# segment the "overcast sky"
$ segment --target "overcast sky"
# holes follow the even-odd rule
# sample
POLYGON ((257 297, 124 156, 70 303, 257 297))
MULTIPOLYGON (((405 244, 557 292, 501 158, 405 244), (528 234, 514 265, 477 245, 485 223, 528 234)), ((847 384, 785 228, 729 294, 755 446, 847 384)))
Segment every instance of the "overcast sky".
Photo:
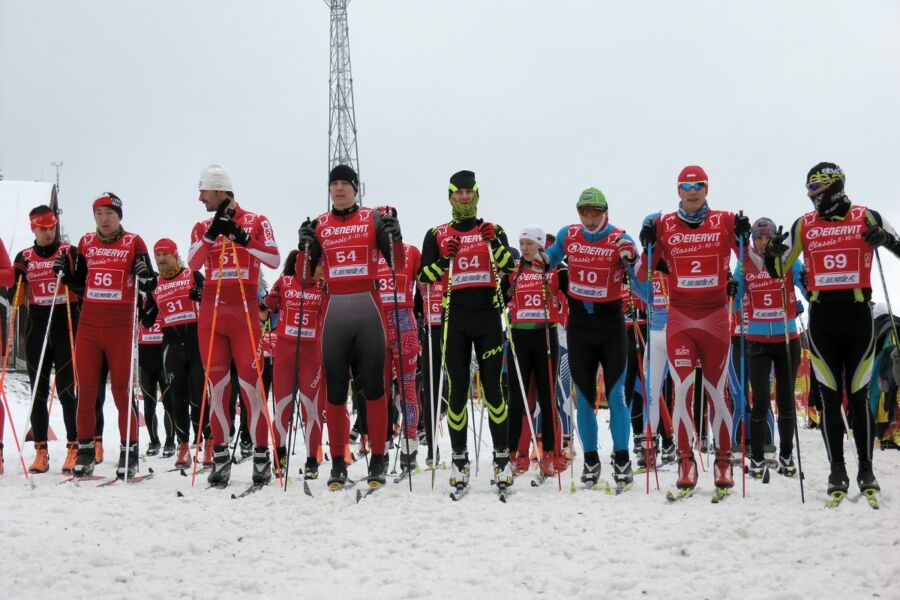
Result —
MULTIPOLYGON (((349 5, 349 19, 361 172, 369 203, 396 205, 407 241, 420 244, 427 228, 448 220, 447 180, 458 169, 474 169, 481 189, 480 215, 504 226, 513 240, 521 226, 534 222, 552 231, 577 219, 573 206, 582 189, 595 185, 608 196, 611 221, 636 235, 643 215, 676 207, 675 176, 685 164, 700 163, 710 175, 710 206, 773 218, 786 226, 810 207, 804 188, 806 171, 820 160, 836 161, 845 170, 850 198, 880 211, 896 226, 900 225, 895 179, 900 161, 900 1, 881 1, 589 2, 506 0, 356 0, 349 5)), ((196 191, 199 172, 209 162, 221 163, 231 173, 239 203, 271 218, 283 255, 296 244, 296 228, 302 219, 325 211, 327 195, 329 8, 321 1, 23 1, 0 0, 0 171, 7 180, 53 180, 51 161, 63 161, 61 201, 65 228, 73 239, 93 228, 90 203, 101 191, 115 191, 124 201, 124 227, 142 235, 150 246, 161 236, 174 237, 185 254, 192 224, 205 216, 196 191)), ((900 303, 900 270, 896 257, 884 255, 893 302, 900 303)))

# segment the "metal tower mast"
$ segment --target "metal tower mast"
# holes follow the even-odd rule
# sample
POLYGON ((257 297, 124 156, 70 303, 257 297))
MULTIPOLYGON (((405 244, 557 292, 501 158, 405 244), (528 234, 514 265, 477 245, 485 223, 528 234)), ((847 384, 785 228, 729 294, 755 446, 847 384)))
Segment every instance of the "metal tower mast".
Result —
MULTIPOLYGON (((329 170, 340 163, 350 165, 359 175, 360 171, 358 157, 357 134, 353 88, 350 57, 349 32, 347 20, 347 6, 351 0, 323 0, 330 9, 330 66, 329 89, 329 170)), ((364 195, 364 186, 361 182, 357 200, 361 203, 364 195)))

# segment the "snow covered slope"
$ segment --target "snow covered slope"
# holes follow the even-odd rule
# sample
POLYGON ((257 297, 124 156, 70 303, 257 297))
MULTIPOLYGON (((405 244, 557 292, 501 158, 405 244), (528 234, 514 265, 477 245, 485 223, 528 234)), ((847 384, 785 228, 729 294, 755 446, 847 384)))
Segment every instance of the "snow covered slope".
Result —
MULTIPOLYGON (((405 484, 393 484, 356 504, 355 491, 328 493, 324 478, 311 484, 314 497, 305 496, 296 470, 304 461, 299 454, 292 459, 293 479, 286 494, 274 485, 246 498, 232 501, 231 494, 250 484, 250 463, 235 466, 228 490, 207 490, 202 478, 192 490, 189 477, 168 471, 173 460, 154 457, 142 461, 142 472, 152 466, 157 476, 141 483, 98 488, 94 482, 60 484, 64 441, 50 443, 51 473, 34 476, 34 489, 25 483, 8 423, 5 438, 6 474, 0 477, 0 598, 327 598, 716 598, 900 598, 900 533, 897 503, 900 492, 900 451, 876 451, 875 466, 883 489, 881 510, 875 512, 853 494, 837 511, 824 509, 827 470, 823 444, 817 431, 801 430, 807 502, 801 505, 798 482, 773 475, 770 485, 747 481, 747 497, 742 499, 739 477, 734 495, 721 505, 711 505, 712 475, 703 472, 697 496, 677 505, 666 503, 664 491, 674 485, 674 471, 659 472, 661 490, 645 495, 643 475, 633 490, 618 497, 582 490, 570 495, 568 471, 560 493, 555 480, 533 489, 527 476, 518 479, 507 504, 498 502, 491 486, 487 434, 473 491, 458 503, 448 499, 447 470, 438 471, 437 488, 431 492, 429 472, 414 476, 412 495, 405 484)), ((9 375, 6 386, 16 426, 21 436, 28 402, 27 385, 22 375, 9 375)), ((107 459, 95 473, 114 475, 115 408, 107 402, 107 459)), ((60 438, 65 434, 57 403, 50 422, 60 438)), ((350 466, 351 479, 365 476, 364 461, 350 466)), ((611 447, 607 431, 602 441, 602 454, 611 447)), ((34 455, 30 442, 25 451, 27 464, 34 455)))

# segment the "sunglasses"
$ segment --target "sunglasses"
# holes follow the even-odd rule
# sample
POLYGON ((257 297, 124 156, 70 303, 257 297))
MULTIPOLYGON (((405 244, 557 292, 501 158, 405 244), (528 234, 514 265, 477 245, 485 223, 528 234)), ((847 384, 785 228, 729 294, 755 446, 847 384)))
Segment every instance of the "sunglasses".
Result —
POLYGON ((817 191, 823 189, 829 185, 825 183, 815 181, 810 183, 806 186, 809 191, 817 191))
POLYGON ((606 212, 606 210, 600 208, 583 206, 585 207, 578 207, 577 210, 580 215, 585 216, 594 215, 598 215, 606 212))
POLYGON ((679 184, 679 189, 686 191, 697 191, 707 186, 707 182, 697 182, 689 183, 685 182, 679 184))

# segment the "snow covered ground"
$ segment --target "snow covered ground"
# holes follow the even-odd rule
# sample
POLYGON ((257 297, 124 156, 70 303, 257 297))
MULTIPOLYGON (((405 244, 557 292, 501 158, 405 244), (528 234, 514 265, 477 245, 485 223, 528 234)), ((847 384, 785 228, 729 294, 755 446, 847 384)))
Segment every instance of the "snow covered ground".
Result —
MULTIPOLYGON (((747 481, 747 497, 742 499, 739 479, 735 494, 721 505, 710 505, 712 473, 702 473, 697 497, 671 506, 663 492, 674 485, 674 471, 659 472, 661 490, 645 494, 643 477, 633 491, 618 497, 583 490, 570 495, 568 471, 560 493, 554 481, 534 489, 520 477, 506 505, 499 503, 489 483, 489 452, 485 449, 471 493, 458 503, 448 499, 447 471, 438 471, 437 487, 432 493, 427 471, 414 477, 412 495, 405 484, 389 486, 356 505, 354 492, 328 492, 323 479, 312 483, 313 498, 305 496, 297 473, 286 494, 273 485, 247 498, 232 501, 231 494, 250 484, 250 463, 235 466, 228 491, 206 490, 203 479, 192 490, 189 479, 167 471, 174 459, 150 458, 141 463, 156 470, 156 478, 132 485, 97 488, 94 482, 58 485, 64 478, 57 474, 65 454, 63 441, 50 443, 51 473, 34 476, 34 488, 25 483, 8 424, 5 437, 6 474, 0 477, 0 598, 297 598, 521 598, 535 596, 563 598, 900 598, 900 451, 876 452, 876 471, 882 487, 881 510, 873 511, 854 494, 835 512, 824 508, 827 469, 822 441, 817 431, 801 431, 807 502, 801 505, 798 482, 773 475, 770 485, 747 481)), ((24 377, 12 373, 5 385, 17 429, 21 434, 29 397, 24 377)), ((115 408, 107 402, 107 458, 95 473, 112 476, 115 468, 115 408)), ((65 433, 57 404, 50 424, 61 438, 65 433)), ((364 461, 350 466, 351 479, 364 476, 364 461)), ((25 451, 27 465, 34 456, 30 442, 25 451)), ((298 468, 304 460, 298 454, 291 463, 298 468)), ((610 449, 607 431, 601 448, 610 449)))

